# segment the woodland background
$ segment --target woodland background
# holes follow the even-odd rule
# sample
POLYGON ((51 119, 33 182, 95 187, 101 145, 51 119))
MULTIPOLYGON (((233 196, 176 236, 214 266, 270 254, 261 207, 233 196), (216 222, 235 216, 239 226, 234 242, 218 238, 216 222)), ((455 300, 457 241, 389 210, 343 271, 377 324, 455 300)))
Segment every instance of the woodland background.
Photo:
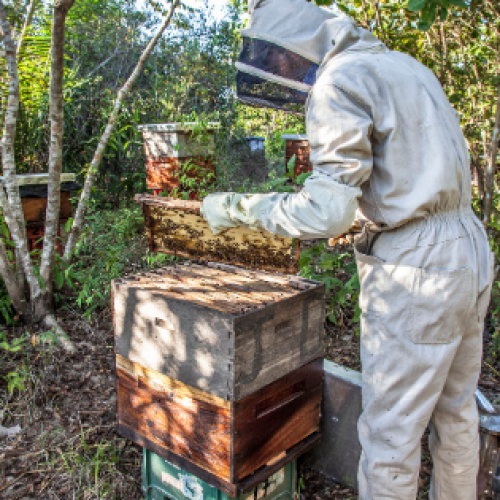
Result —
MULTIPOLYGON (((7 119, 3 137, 3 173, 38 173, 62 171, 75 173, 82 184, 93 175, 73 246, 64 258, 51 254, 44 274, 40 250, 27 256, 40 291, 47 298, 38 319, 35 306, 21 314, 6 286, 8 273, 23 281, 22 250, 7 217, 0 218, 1 238, 6 257, 0 263, 3 279, 0 283, 0 435, 11 433, 0 441, 0 497, 13 498, 138 498, 139 450, 114 433, 114 398, 112 334, 110 315, 110 280, 126 274, 172 262, 170 256, 149 254, 145 239, 143 217, 133 198, 136 193, 147 192, 140 124, 196 121, 202 124, 219 120, 222 126, 217 138, 217 182, 197 187, 202 192, 226 190, 259 192, 296 189, 286 166, 282 133, 305 132, 303 117, 244 106, 235 100, 235 70, 233 64, 238 55, 246 1, 228 0, 223 19, 216 17, 209 2, 199 1, 195 9, 181 4, 173 11, 172 21, 146 60, 140 56, 172 7, 171 1, 85 0, 54 2, 1 1, 0 20, 8 22, 15 45, 19 79, 19 102, 13 128, 9 124, 13 62, 4 24, 0 63, 0 118, 7 119), (247 136, 265 137, 266 155, 260 165, 249 164, 244 144, 247 136), (59 95, 57 88, 54 48, 58 9, 65 7, 64 41, 59 46, 61 77, 59 95), (129 93, 120 93, 139 61, 143 65, 129 93), (60 102, 60 135, 51 128, 51 115, 60 102), (36 322, 45 315, 53 315, 57 325, 36 322), (104 132, 109 140, 99 155, 95 155, 104 132), (116 118, 113 129, 106 129, 115 110, 116 118), (53 142, 59 137, 59 159, 53 142), (117 97, 123 99, 117 113, 117 97), (12 145, 13 159, 7 158, 12 145)), ((500 4, 494 0, 425 0, 397 1, 356 0, 337 3, 335 8, 355 18, 361 26, 373 31, 389 48, 411 54, 435 72, 459 116, 470 150, 474 189, 474 209, 487 226, 493 248, 500 264, 500 193, 497 186, 500 76, 500 4)), ((327 322, 325 346, 329 358, 359 370, 359 285, 350 245, 330 247, 323 241, 312 241, 302 253, 300 274, 327 282, 327 322)), ((496 279, 485 332, 485 354, 481 385, 492 399, 499 398, 500 370, 500 288, 496 279)), ((352 492, 321 483, 319 498, 352 498, 352 492)), ((315 488, 305 472, 301 481, 302 493, 315 499, 315 488)), ((22 287, 26 305, 34 304, 35 285, 22 287)), ((420 498, 427 498, 427 476, 424 456, 420 498)), ((7 188, 2 214, 6 216, 7 202, 15 208, 15 194, 7 188)), ((66 240, 75 221, 69 220, 61 237, 66 240)), ((184 188, 189 191, 191 182, 185 177, 184 188)), ((80 193, 76 193, 73 201, 76 210, 80 193)))

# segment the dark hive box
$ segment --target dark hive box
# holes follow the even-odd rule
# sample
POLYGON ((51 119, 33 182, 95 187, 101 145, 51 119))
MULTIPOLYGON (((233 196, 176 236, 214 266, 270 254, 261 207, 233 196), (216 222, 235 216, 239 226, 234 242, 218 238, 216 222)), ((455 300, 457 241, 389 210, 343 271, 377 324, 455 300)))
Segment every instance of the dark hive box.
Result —
POLYGON ((286 375, 238 401, 230 402, 146 368, 117 355, 118 431, 129 439, 194 474, 216 487, 234 495, 241 489, 242 482, 248 481, 257 470, 265 479, 263 472, 274 473, 273 466, 284 466, 310 447, 318 435, 320 420, 323 372, 321 359, 312 362, 286 375))
POLYGON ((312 164, 310 160, 310 148, 307 137, 306 135, 290 135, 284 134, 280 137, 286 141, 286 160, 287 164, 295 154, 295 160, 294 175, 297 176, 303 173, 312 172, 312 164))

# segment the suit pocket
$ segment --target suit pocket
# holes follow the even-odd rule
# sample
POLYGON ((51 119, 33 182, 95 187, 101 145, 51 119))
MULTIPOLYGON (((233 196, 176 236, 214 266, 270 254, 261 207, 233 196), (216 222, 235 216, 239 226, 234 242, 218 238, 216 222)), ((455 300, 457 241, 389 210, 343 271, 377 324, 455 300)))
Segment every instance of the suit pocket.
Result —
POLYGON ((460 269, 449 271, 438 270, 434 271, 415 269, 414 283, 411 295, 409 326, 411 340, 417 344, 447 344, 461 336, 469 318, 473 313, 475 302, 471 268, 465 267, 460 269))

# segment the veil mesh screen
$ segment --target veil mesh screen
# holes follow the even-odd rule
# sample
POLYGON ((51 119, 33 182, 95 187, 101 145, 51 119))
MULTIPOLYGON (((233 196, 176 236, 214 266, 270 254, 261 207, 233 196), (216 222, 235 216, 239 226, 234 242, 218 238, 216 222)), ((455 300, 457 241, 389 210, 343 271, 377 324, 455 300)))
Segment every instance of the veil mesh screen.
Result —
MULTIPOLYGON (((293 52, 266 41, 255 39, 244 38, 242 51, 239 58, 240 62, 258 69, 299 83, 314 84, 318 65, 293 52)), ((295 112, 304 112, 304 106, 307 99, 307 93, 240 71, 237 76, 237 87, 238 97, 247 104, 258 106, 270 107, 295 112)))

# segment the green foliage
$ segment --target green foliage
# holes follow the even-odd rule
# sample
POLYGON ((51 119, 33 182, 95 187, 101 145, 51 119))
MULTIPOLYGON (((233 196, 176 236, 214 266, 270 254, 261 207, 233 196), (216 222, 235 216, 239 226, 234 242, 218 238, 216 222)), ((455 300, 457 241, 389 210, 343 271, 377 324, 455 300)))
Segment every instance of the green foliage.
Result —
POLYGON ((359 279, 355 263, 351 253, 334 253, 327 251, 325 242, 301 251, 299 262, 299 273, 303 277, 320 281, 325 283, 327 299, 327 319, 336 325, 342 318, 344 309, 354 310, 353 323, 359 323, 361 312, 358 301, 360 289, 359 279))
POLYGON ((86 318, 90 318, 93 313, 109 305, 111 280, 119 278, 128 272, 136 272, 144 268, 153 268, 175 261, 173 257, 162 254, 153 254, 149 253, 145 239, 144 218, 139 206, 110 211, 98 211, 94 210, 87 216, 82 236, 75 250, 75 257, 72 264, 60 270, 64 275, 65 285, 56 296, 60 307, 76 307, 81 310, 86 318))
MULTIPOLYGON (((4 364, 13 355, 17 353, 21 353, 28 344, 28 340, 27 337, 23 337, 15 338, 10 341, 4 331, 0 330, 0 359, 4 364)), ((28 375, 27 371, 24 364, 16 364, 16 369, 8 372, 3 377, 7 382, 9 394, 12 394, 16 389, 21 392, 23 392, 27 389, 25 385, 28 375)))

